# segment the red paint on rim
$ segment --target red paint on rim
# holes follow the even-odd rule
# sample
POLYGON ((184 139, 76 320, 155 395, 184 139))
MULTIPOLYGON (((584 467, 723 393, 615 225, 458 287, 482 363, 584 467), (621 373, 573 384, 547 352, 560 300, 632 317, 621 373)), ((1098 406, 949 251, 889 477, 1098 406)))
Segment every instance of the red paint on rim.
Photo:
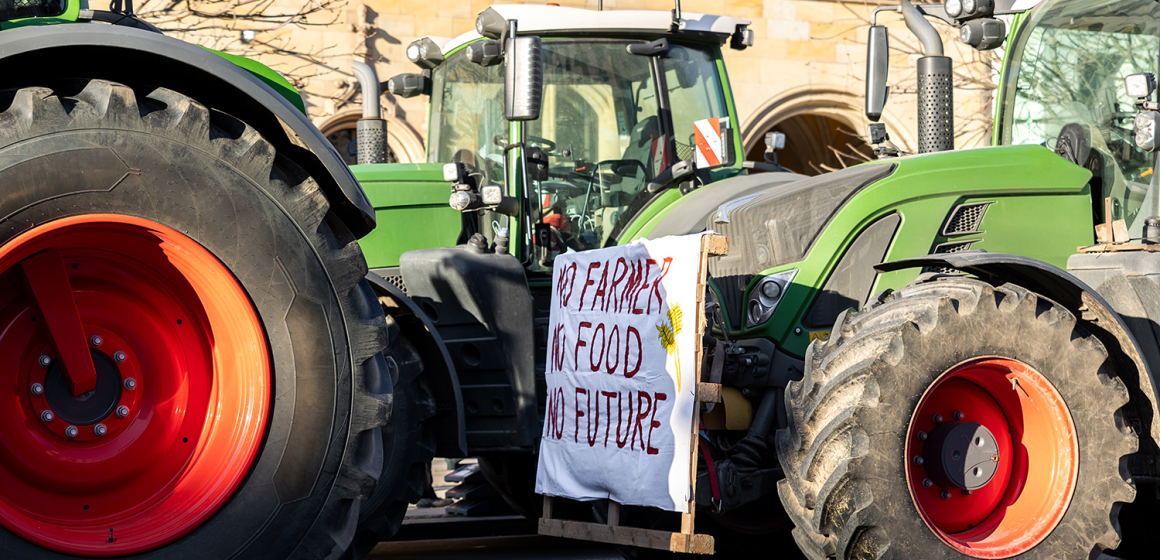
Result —
POLYGON ((986 357, 967 361, 947 371, 927 390, 910 422, 906 444, 906 477, 911 496, 926 524, 949 546, 970 557, 1000 559, 1023 554, 1044 540, 1060 522, 1072 498, 1078 474, 1078 444, 1076 430, 1069 411, 1061 396, 1044 376, 1022 361, 998 357, 986 357), (945 421, 954 421, 954 411, 963 412, 963 420, 985 425, 995 437, 999 447, 999 469, 986 486, 965 496, 959 488, 924 487, 925 470, 912 459, 923 454, 923 443, 918 437, 919 431, 928 433, 935 427, 934 414, 941 414, 945 421), (943 499, 943 490, 950 490, 950 499, 943 499))
POLYGON ((113 356, 118 349, 126 353, 120 375, 140 381, 127 402, 132 410, 123 420, 111 413, 108 434, 95 438, 94 425, 78 426, 88 437, 68 438, 39 416, 46 400, 36 400, 29 389, 38 374, 38 356, 53 349, 44 321, 37 323, 31 297, 19 289, 0 289, 0 421, 6 428, 0 431, 0 524, 29 541, 58 552, 93 557, 130 555, 161 547, 192 531, 226 503, 250 469, 265 433, 271 395, 271 368, 268 347, 257 313, 237 280, 211 253, 181 233, 146 219, 117 215, 84 215, 50 222, 23 233, 0 248, 0 287, 20 286, 21 261, 46 249, 59 248, 87 337, 100 333, 105 341, 94 350, 113 356))

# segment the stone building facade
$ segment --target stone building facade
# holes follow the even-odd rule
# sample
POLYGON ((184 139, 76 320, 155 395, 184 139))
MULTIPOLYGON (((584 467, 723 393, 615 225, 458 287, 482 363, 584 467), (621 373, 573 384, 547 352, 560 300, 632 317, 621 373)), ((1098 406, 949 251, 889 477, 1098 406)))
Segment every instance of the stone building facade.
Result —
MULTIPOLYGON (((761 158, 765 132, 776 129, 787 133, 787 145, 778 160, 793 170, 811 174, 868 158, 870 151, 861 138, 868 122, 863 115, 865 45, 871 11, 883 4, 872 2, 797 0, 683 0, 682 10, 751 19, 756 45, 743 51, 723 49, 741 124, 744 145, 749 158, 761 158)), ((382 81, 399 73, 419 71, 405 57, 408 43, 422 36, 453 37, 473 29, 476 14, 491 4, 490 0, 353 0, 309 16, 310 27, 281 26, 272 30, 253 23, 249 42, 233 42, 228 50, 241 54, 260 52, 256 45, 277 45, 279 52, 257 56, 260 60, 293 77, 302 88, 311 119, 341 147, 351 139, 361 100, 349 63, 357 58, 373 63, 382 81)), ((988 143, 993 55, 978 53, 958 43, 956 31, 944 26, 942 30, 948 54, 956 59, 956 113, 958 120, 956 147, 974 147, 988 143)), ((917 45, 896 13, 881 13, 877 20, 890 28, 892 92, 883 119, 894 142, 905 150, 916 149, 914 75, 917 45)), ((383 104, 391 149, 397 161, 424 162, 428 98, 398 99, 384 92, 383 104)), ((671 0, 603 0, 603 10, 671 10, 671 0)), ((597 0, 554 0, 563 6, 597 9, 597 0)), ((195 35, 182 38, 207 43, 207 38, 195 35)), ((293 4, 287 0, 276 0, 274 6, 293 4)), ((214 44, 222 48, 220 32, 214 44)))

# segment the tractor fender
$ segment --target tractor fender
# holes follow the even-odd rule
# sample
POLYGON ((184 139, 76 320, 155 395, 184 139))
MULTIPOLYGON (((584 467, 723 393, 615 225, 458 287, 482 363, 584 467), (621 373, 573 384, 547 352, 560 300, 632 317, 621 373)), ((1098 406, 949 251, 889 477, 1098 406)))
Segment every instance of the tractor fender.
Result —
POLYGON ((463 399, 455 367, 444 343, 430 319, 415 302, 389 281, 372 271, 368 273, 367 278, 378 297, 389 299, 398 311, 389 313, 399 324, 403 333, 419 352, 424 362, 423 374, 435 398, 436 404, 435 431, 436 457, 468 457, 463 399))
POLYGON ((0 89, 45 85, 64 77, 103 79, 126 84, 164 87, 188 96, 209 107, 241 119, 259 132, 283 154, 305 169, 320 184, 334 211, 356 237, 363 237, 375 227, 374 209, 353 174, 329 142, 301 111, 257 77, 209 50, 153 32, 128 27, 89 23, 25 26, 0 33, 0 62, 7 71, 0 73, 0 89))
POLYGON ((1129 386, 1136 382, 1141 394, 1149 401, 1151 411, 1150 434, 1154 442, 1160 442, 1160 397, 1152 369, 1136 336, 1140 331, 1134 331, 1116 309, 1098 292, 1075 275, 1048 263, 1024 256, 975 250, 934 254, 884 263, 874 266, 877 271, 884 272, 923 267, 950 267, 983 279, 1010 282, 1043 295, 1068 308, 1087 330, 1099 338, 1113 357, 1118 371, 1129 386), (1133 380, 1128 368, 1134 368, 1138 378, 1133 380))

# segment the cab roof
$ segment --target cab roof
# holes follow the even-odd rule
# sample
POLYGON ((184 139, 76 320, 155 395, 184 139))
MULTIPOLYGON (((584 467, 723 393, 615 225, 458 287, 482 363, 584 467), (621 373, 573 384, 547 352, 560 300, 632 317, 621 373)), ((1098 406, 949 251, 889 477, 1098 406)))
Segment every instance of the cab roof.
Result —
MULTIPOLYGON (((500 4, 490 6, 506 20, 518 20, 519 35, 528 34, 566 36, 608 35, 653 37, 686 35, 704 40, 713 40, 722 44, 734 33, 750 25, 749 20, 724 16, 702 14, 682 11, 679 29, 675 33, 671 31, 672 14, 668 11, 620 10, 600 11, 566 7, 541 5, 511 5, 500 4)), ((444 55, 464 44, 483 37, 478 32, 472 31, 454 38, 429 37, 441 48, 444 55)))

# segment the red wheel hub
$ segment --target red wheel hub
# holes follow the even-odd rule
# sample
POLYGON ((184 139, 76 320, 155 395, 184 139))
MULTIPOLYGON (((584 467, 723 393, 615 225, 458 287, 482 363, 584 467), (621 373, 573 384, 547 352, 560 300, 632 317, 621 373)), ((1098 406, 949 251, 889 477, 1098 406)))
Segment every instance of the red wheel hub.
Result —
POLYGON ((85 556, 122 556, 154 549, 189 533, 225 504, 249 471, 265 433, 270 400, 271 374, 269 351, 257 313, 236 279, 211 253, 186 236, 152 221, 120 215, 87 215, 54 221, 33 229, 0 246, 0 280, 6 288, 0 295, 0 422, 0 524, 27 540, 57 552, 85 556), (94 390, 92 374, 74 386, 67 380, 79 371, 96 372, 94 390), (21 266, 34 257, 45 267, 21 266))
POLYGON ((1078 444, 1075 426, 1064 400, 1044 376, 1026 364, 1011 358, 978 358, 961 364, 944 373, 926 392, 911 419, 906 442, 906 474, 911 496, 925 522, 943 541, 963 554, 978 558, 1008 558, 1026 552, 1046 538, 1064 516, 1074 490, 1078 472, 1078 444), (937 457, 959 458, 964 445, 972 445, 976 459, 962 466, 938 464, 937 457), (970 435, 957 442, 931 434, 944 435, 950 431, 970 435), (979 449, 984 449, 994 463, 978 462, 979 449))

